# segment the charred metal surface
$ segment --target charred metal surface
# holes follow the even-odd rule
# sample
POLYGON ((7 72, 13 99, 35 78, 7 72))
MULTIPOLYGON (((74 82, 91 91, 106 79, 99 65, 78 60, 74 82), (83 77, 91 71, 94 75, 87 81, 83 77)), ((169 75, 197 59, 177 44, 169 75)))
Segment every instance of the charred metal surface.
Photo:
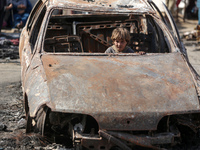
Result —
POLYGON ((116 138, 101 130, 99 131, 100 135, 101 136, 111 142, 118 146, 124 150, 131 150, 131 148, 130 148, 122 142, 116 138))
POLYGON ((92 148, 96 150, 108 149, 108 150, 115 146, 116 145, 110 142, 107 142, 109 141, 105 139, 97 140, 87 139, 89 138, 85 139, 82 139, 81 142, 83 146, 89 149, 93 149, 92 148))
MULTIPOLYGON (((59 137, 65 138, 65 143, 69 143, 69 147, 81 148, 81 146, 91 149, 103 149, 108 150, 115 149, 132 149, 136 146, 146 147, 156 149, 160 146, 175 144, 188 136, 181 133, 189 128, 189 134, 194 133, 197 139, 200 127, 199 116, 200 109, 199 106, 199 75, 194 71, 187 58, 186 52, 179 39, 175 39, 169 30, 168 24, 164 21, 165 17, 157 16, 155 10, 144 0, 123 1, 123 3, 117 0, 108 0, 104 1, 98 0, 38 0, 21 35, 19 49, 22 68, 22 75, 23 89, 26 108, 28 132, 39 132, 43 135, 55 139, 59 137), (113 29, 119 27, 124 27, 128 29, 131 37, 129 45, 136 53, 130 54, 124 54, 120 53, 112 54, 104 54, 105 50, 112 45, 111 36, 113 29), (139 55, 137 51, 144 51, 147 55, 139 55)), ((171 21, 172 28, 176 29, 171 21)), ((177 36, 179 35, 177 31, 174 31, 177 36)))
POLYGON ((134 2, 130 1, 124 2, 126 1, 121 2, 116 0, 108 0, 104 1, 96 0, 92 1, 70 0, 67 1, 63 0, 52 0, 48 2, 50 3, 48 4, 53 5, 63 6, 63 5, 74 8, 80 8, 83 10, 91 10, 105 12, 109 10, 109 11, 118 12, 125 12, 123 11, 130 12, 130 11, 133 12, 137 13, 140 12, 149 12, 153 13, 154 11, 148 6, 146 1, 144 0, 135 0, 134 2), (133 2, 134 6, 132 4, 133 2))
MULTIPOLYGON (((68 49, 68 52, 83 52, 83 47, 79 36, 71 36, 65 35, 67 36, 54 36, 53 38, 49 38, 45 39, 45 43, 47 46, 48 44, 51 49, 52 47, 54 54, 57 50, 58 49, 63 49, 59 47, 64 47, 68 49)), ((61 50, 58 52, 62 52, 61 50)))
POLYGON ((90 134, 82 135, 76 132, 74 137, 76 141, 77 140, 80 140, 82 145, 87 148, 89 149, 92 148, 96 150, 106 149, 110 149, 114 146, 116 145, 114 143, 113 145, 110 141, 109 144, 106 139, 103 139, 102 137, 92 134, 94 135, 90 134))
POLYGON ((133 144, 138 145, 145 147, 156 149, 158 149, 154 146, 152 145, 165 144, 174 143, 174 138, 180 137, 180 134, 176 135, 173 133, 165 133, 157 135, 151 136, 137 136, 126 133, 120 132, 116 132, 108 131, 108 135, 109 134, 120 139, 127 141, 131 143, 135 143, 133 144))
POLYGON ((186 113, 186 110, 199 110, 199 103, 194 84, 191 78, 191 75, 180 54, 178 53, 171 54, 152 56, 139 57, 133 56, 126 57, 120 56, 112 57, 98 56, 86 57, 76 56, 46 55, 42 56, 42 60, 47 77, 47 82, 52 100, 48 105, 53 111, 74 112, 88 114, 88 113, 98 120, 100 127, 105 129, 138 130, 155 129, 160 118, 164 116, 175 112, 186 113), (177 72, 184 72, 184 74, 177 74, 177 72))

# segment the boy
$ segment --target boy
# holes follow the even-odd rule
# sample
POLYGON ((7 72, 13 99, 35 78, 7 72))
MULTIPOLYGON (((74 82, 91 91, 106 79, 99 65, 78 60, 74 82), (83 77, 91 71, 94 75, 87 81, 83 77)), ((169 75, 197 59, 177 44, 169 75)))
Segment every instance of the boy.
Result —
POLYGON ((120 27, 115 29, 114 29, 112 33, 111 39, 112 39, 114 45, 108 48, 105 52, 106 53, 134 53, 134 51, 129 47, 126 45, 129 43, 130 39, 130 35, 129 31, 125 28, 120 27))

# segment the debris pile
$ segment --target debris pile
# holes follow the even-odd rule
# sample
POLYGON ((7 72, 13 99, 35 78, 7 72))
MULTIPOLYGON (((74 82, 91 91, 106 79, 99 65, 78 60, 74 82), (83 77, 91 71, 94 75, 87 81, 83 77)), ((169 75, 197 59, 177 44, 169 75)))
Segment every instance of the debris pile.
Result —
POLYGON ((19 34, 14 33, 12 34, 2 34, 0 38, 0 58, 3 59, 7 58, 14 59, 18 59, 19 57, 18 47, 19 45, 19 34))
POLYGON ((197 32, 198 31, 194 30, 190 32, 186 32, 184 33, 182 38, 189 41, 190 40, 196 40, 197 38, 197 32))
POLYGON ((0 150, 2 149, 9 150, 7 149, 14 150, 27 150, 31 149, 40 150, 71 150, 73 149, 69 149, 62 145, 53 143, 49 141, 50 140, 45 137, 44 137, 39 134, 31 133, 33 134, 26 134, 25 130, 26 126, 26 122, 24 108, 23 103, 21 83, 19 82, 3 87, 0 87, 0 96, 1 94, 0 101, 0 150))

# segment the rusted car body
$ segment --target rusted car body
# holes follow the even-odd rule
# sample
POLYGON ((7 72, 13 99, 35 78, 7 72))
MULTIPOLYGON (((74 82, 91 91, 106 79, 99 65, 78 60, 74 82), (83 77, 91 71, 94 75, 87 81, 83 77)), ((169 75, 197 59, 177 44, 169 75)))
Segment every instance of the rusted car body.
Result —
POLYGON ((64 144, 70 147, 100 150, 103 149, 109 150, 120 149, 133 149, 138 146, 156 149, 174 145, 178 143, 182 143, 191 136, 198 138, 199 128, 200 109, 199 104, 200 97, 199 80, 199 76, 190 64, 187 55, 187 53, 180 39, 179 34, 171 16, 165 6, 166 14, 161 13, 152 1, 138 0, 126 1, 106 0, 108 1, 94 0, 83 1, 73 0, 38 0, 30 15, 26 25, 21 34, 19 50, 22 69, 22 84, 25 108, 27 117, 27 132, 39 132, 43 135, 55 140, 54 142, 60 142, 64 140, 64 144), (108 54, 104 53, 107 48, 112 45, 111 37, 112 29, 122 26, 130 30, 131 38, 129 45, 135 51, 145 51, 146 55, 139 55, 138 53, 126 54, 119 53, 113 54, 108 54))

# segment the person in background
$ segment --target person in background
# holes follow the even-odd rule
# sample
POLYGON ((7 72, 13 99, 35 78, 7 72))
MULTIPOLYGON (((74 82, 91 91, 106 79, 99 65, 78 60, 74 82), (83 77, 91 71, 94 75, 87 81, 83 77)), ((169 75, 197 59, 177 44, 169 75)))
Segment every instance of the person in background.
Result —
POLYGON ((5 7, 5 11, 3 25, 4 29, 5 28, 9 26, 7 25, 11 23, 9 19, 10 17, 13 21, 13 18, 11 14, 12 14, 12 10, 13 6, 12 4, 12 0, 7 0, 7 5, 5 7))
POLYGON ((166 3, 167 6, 172 15, 175 16, 176 12, 175 14, 175 10, 176 0, 167 0, 166 3))
POLYGON ((0 0, 0 33, 1 35, 1 30, 3 22, 4 14, 5 12, 6 0, 0 0))
POLYGON ((12 1, 13 7, 13 11, 14 23, 13 27, 18 28, 18 29, 23 28, 26 23, 27 20, 32 9, 32 6, 29 0, 14 0, 12 1))
POLYGON ((196 5, 198 9, 198 23, 195 29, 200 30, 200 0, 197 0, 196 5))
POLYGON ((180 4, 181 0, 177 0, 176 3, 177 8, 179 4, 180 4))

